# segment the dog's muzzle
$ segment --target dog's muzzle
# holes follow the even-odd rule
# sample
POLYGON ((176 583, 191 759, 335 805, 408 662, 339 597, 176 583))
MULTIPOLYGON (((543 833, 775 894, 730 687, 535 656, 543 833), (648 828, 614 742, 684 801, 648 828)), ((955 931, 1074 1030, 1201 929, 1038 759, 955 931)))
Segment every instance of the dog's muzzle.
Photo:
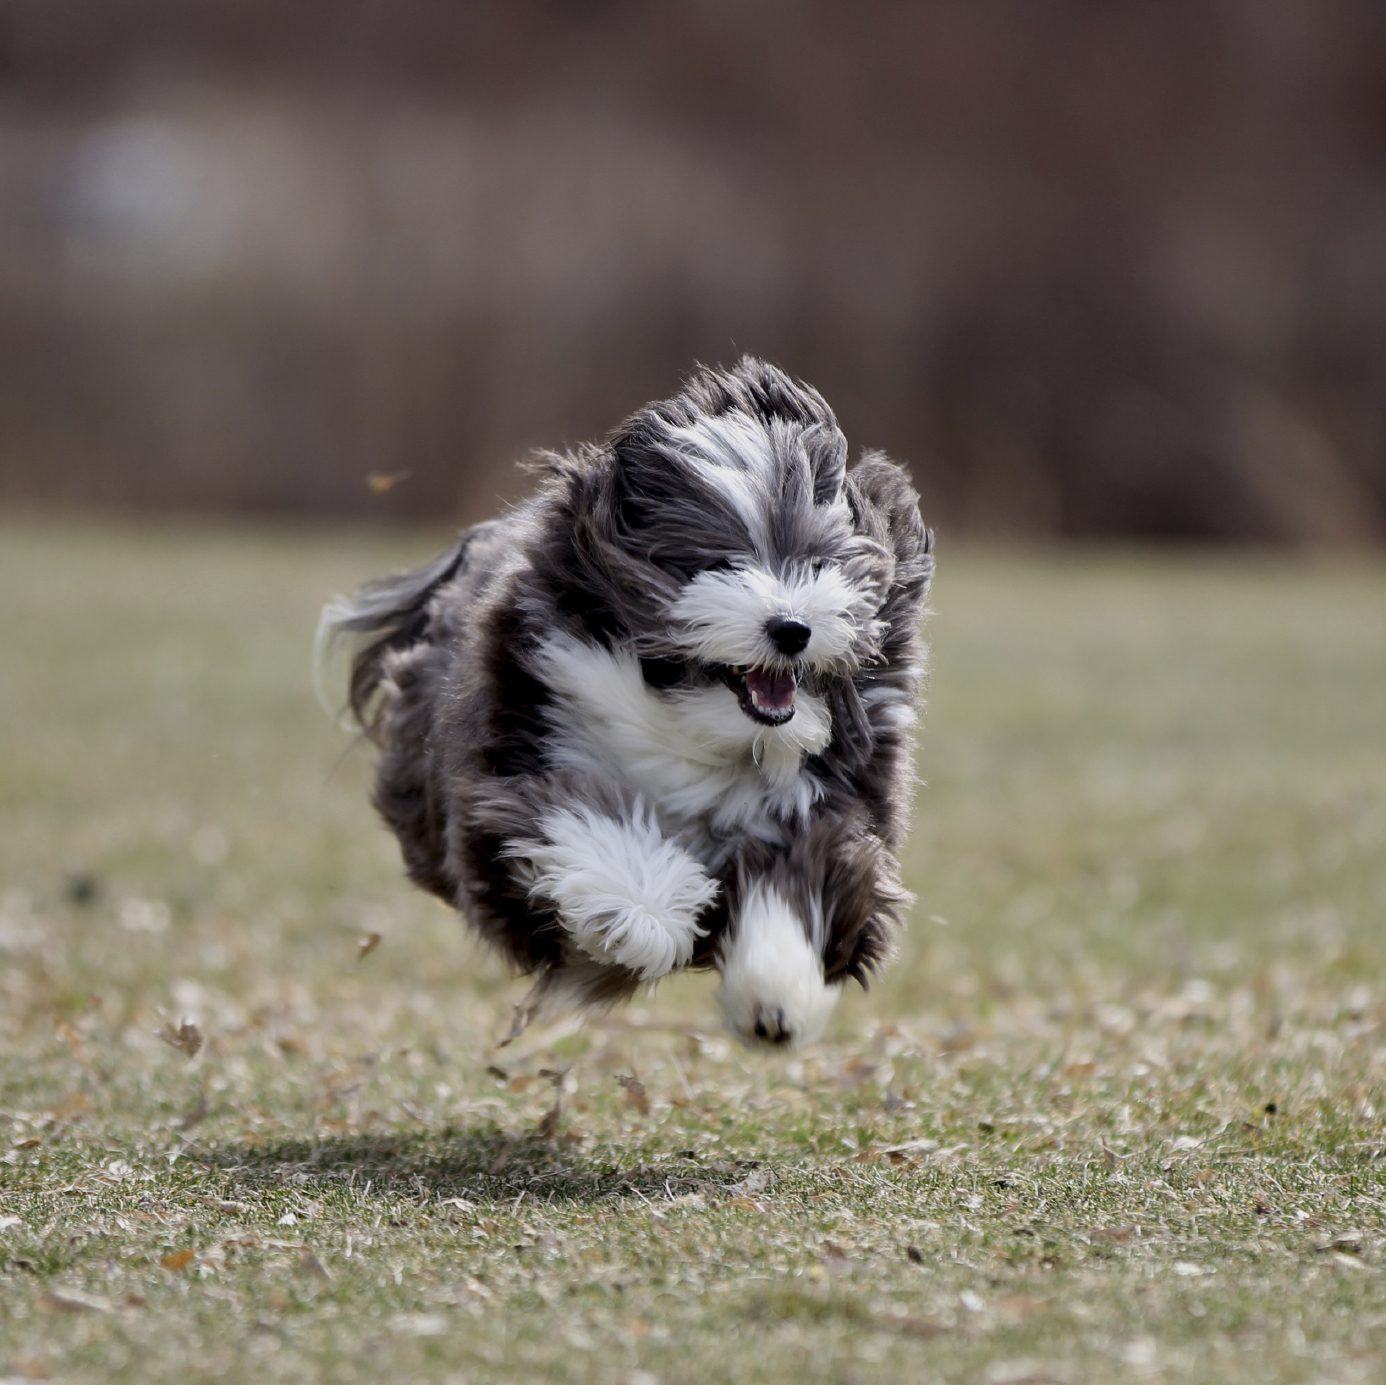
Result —
POLYGON ((762 667, 731 666, 724 671, 723 679, 737 696, 741 710, 754 721, 770 726, 782 726, 794 716, 798 681, 793 669, 773 669, 762 667))
MULTIPOLYGON (((798 678, 792 667, 730 666, 724 674, 724 679, 737 696, 742 711, 753 720, 765 725, 778 726, 786 724, 794 715, 798 678)), ((780 654, 792 659, 804 651, 812 636, 811 627, 794 617, 775 616, 767 620, 765 626, 766 636, 780 654)))

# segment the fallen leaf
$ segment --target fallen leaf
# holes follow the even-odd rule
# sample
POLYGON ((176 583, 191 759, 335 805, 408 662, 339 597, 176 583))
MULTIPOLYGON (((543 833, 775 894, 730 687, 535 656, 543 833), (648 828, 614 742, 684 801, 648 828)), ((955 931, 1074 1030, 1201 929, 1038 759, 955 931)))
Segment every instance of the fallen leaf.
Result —
POLYGON ((186 1249, 179 1252, 173 1253, 163 1257, 160 1263, 165 1270, 177 1271, 185 1268, 192 1262, 196 1254, 194 1249, 186 1249))
POLYGON ((560 1096, 552 1107, 542 1118, 538 1124, 535 1131, 536 1138, 543 1140, 552 1139, 557 1132, 561 1117, 562 1102, 560 1096))
POLYGON ((406 469, 393 473, 386 473, 372 472, 365 477, 368 488, 375 494, 380 495, 387 493, 397 485, 408 479, 411 475, 411 471, 406 469))
POLYGON ((333 1276, 325 1265, 311 1248, 305 1247, 298 1262, 298 1271, 327 1282, 332 1282, 333 1276))
POLYGON ((12 1375, 24 1380, 51 1380, 51 1368, 48 1362, 42 1358, 26 1355, 17 1354, 9 1356, 9 1368, 12 1375))
POLYGON ((1003 1319, 1010 1323, 1019 1323, 1046 1310, 1049 1306, 1050 1300, 1022 1293, 1003 1296, 994 1301, 993 1306, 1003 1319))
POLYGON ((89 1110, 91 1104, 89 1098, 82 1092, 74 1091, 66 1094, 52 1107, 50 1113, 56 1121, 67 1122, 89 1110))
POLYGON ((646 1089, 642 1081, 635 1076, 617 1075, 616 1081, 625 1091, 627 1095, 627 1104, 634 1107, 643 1115, 648 1115, 650 1111, 650 1103, 646 1089))
POLYGON ((1088 1239, 1094 1244, 1105 1244, 1125 1242, 1138 1235, 1138 1228, 1132 1224, 1124 1226, 1093 1228, 1087 1232, 1088 1239))
POLYGON ((375 931, 366 934, 358 940, 358 962, 362 961, 372 953, 379 946, 382 939, 381 933, 375 931))
POLYGON ((1023 1358, 1010 1361, 994 1361, 987 1368, 984 1378, 986 1385, 1068 1385, 1068 1377, 1045 1364, 1023 1358))
POLYGON ((197 1026, 185 1019, 177 1030, 169 1022, 158 1033, 158 1037, 166 1043, 184 1053, 190 1059, 194 1058, 203 1046, 204 1040, 197 1026))
POLYGON ((110 1301, 100 1296, 69 1289, 49 1289, 38 1298, 38 1305, 42 1311, 62 1313, 94 1312, 109 1313, 114 1311, 114 1306, 110 1301))
POLYGON ((728 1187, 727 1191, 734 1194, 753 1195, 765 1191, 770 1185, 772 1181, 772 1174, 768 1169, 758 1168, 750 1171, 743 1180, 728 1187))
POLYGON ((1364 1236, 1361 1231, 1351 1230, 1342 1233, 1330 1241, 1313 1247, 1314 1251, 1318 1253, 1324 1253, 1333 1251, 1360 1254, 1363 1248, 1364 1236))
POLYGON ((501 1172, 509 1161, 518 1141, 517 1136, 507 1134, 495 1158, 488 1167, 488 1173, 495 1174, 501 1172))
POLYGON ((196 1104, 186 1113, 172 1122, 173 1128, 180 1130, 186 1130, 190 1129, 202 1121, 210 1110, 205 1092, 200 1094, 196 1104))
POLYGON ((413 1314, 397 1314, 391 1321, 391 1327, 395 1332, 418 1337, 429 1337, 444 1335, 447 1330, 447 1319, 440 1314, 415 1313, 413 1314))
POLYGON ((912 1313, 902 1305, 895 1305, 893 1309, 886 1311, 875 1320, 879 1326, 913 1337, 924 1339, 941 1335, 949 1330, 946 1325, 934 1319, 912 1313))

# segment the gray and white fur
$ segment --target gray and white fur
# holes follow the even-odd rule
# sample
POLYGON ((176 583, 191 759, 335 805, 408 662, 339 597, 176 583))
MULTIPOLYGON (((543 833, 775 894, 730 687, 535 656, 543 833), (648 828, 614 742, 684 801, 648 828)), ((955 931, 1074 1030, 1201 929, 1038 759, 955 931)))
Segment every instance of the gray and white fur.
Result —
POLYGON ((677 397, 640 409, 601 444, 541 458, 539 493, 503 517, 466 530, 451 551, 420 571, 374 583, 324 612, 326 632, 354 638, 350 709, 381 751, 374 803, 400 840, 410 879, 455 907, 547 996, 603 1006, 677 969, 716 968, 727 1027, 750 1044, 795 1046, 818 1037, 846 980, 863 983, 889 958, 907 896, 894 857, 905 831, 914 784, 911 751, 926 656, 919 631, 932 568, 932 544, 904 470, 875 452, 846 468, 847 444, 825 400, 773 367, 747 356, 731 370, 700 369, 677 397))

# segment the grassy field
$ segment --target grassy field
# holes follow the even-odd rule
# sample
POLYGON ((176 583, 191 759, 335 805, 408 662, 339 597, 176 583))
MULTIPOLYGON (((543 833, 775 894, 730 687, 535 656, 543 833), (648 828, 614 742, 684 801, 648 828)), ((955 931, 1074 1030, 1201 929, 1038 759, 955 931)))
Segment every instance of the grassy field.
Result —
POLYGON ((919 899, 902 959, 873 993, 845 1001, 826 1043, 786 1061, 741 1053, 717 1033, 710 981, 683 978, 602 1024, 559 1024, 497 1048, 523 987, 478 954, 454 919, 401 883, 396 851, 365 805, 370 760, 324 717, 309 691, 309 649, 318 604, 365 576, 427 555, 431 538, 9 523, 0 535, 0 1376, 68 1381, 674 1382, 1348 1382, 1386 1379, 1386 566, 1247 557, 942 552, 932 628, 936 667, 920 757, 924 787, 906 870, 919 899))

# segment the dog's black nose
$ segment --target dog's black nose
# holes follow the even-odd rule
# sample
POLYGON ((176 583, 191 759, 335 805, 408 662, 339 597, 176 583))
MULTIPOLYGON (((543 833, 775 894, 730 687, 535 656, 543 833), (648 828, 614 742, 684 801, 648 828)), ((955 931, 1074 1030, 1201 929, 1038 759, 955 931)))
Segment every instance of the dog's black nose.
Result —
POLYGON ((776 616, 769 619, 765 627, 767 634, 780 653, 792 657, 802 652, 809 642, 812 632, 810 626, 794 618, 776 616))

